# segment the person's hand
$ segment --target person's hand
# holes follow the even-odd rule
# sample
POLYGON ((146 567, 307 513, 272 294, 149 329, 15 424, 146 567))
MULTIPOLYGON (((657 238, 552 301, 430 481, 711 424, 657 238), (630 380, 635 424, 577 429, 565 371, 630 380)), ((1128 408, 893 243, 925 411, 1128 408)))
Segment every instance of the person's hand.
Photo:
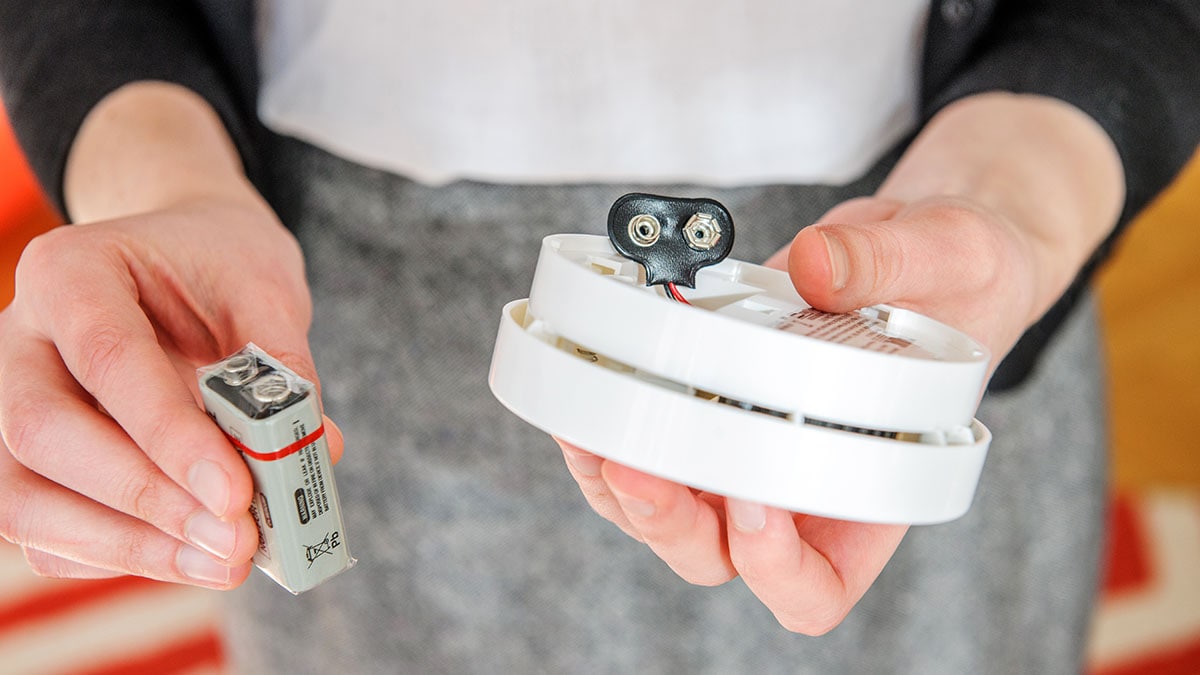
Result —
MULTIPOLYGON (((684 579, 703 586, 723 583, 738 575, 788 630, 820 635, 836 626, 872 584, 906 533, 907 526, 857 523, 797 514, 744 501, 719 497, 631 469, 560 442, 571 473, 594 509, 636 539, 644 542, 684 579)), ((1017 339, 1034 307, 1034 244, 1003 217, 965 199, 930 199, 911 204, 874 197, 853 200, 838 206, 768 261, 769 266, 788 269, 799 293, 814 306, 829 311, 847 311, 882 301, 924 313, 969 333, 986 344, 996 356, 1004 354, 1017 339)))
MULTIPOLYGON (((569 468, 593 508, 635 538, 643 541, 684 579, 702 585, 720 584, 738 575, 786 628, 806 634, 822 634, 837 625, 877 577, 906 532, 906 526, 855 523, 805 515, 704 493, 630 468, 561 443, 569 468)), ((830 311, 845 311, 885 301, 934 316, 981 339, 999 355, 1015 341, 1030 307, 1029 244, 1002 218, 964 200, 929 200, 908 206, 890 199, 866 198, 847 202, 798 235, 792 245, 767 262, 777 268, 787 265, 799 293, 815 306, 830 311)))
MULTIPOLYGON (((875 197, 852 200, 833 209, 767 263, 788 270, 800 295, 818 309, 840 312, 884 302, 920 312, 970 334, 991 349, 993 369, 1025 329, 1049 307, 1113 223, 1121 202, 1121 168, 1113 145, 1095 123, 1071 107, 1048 99, 987 93, 952 105, 929 125, 875 197)), ((854 523, 794 513, 705 493, 631 469, 560 441, 568 467, 593 509, 636 539, 645 543, 685 580, 701 585, 717 585, 739 575, 786 629, 820 635, 837 626, 882 571, 907 530, 907 526, 854 523)))
MULTIPOLYGON (((299 246, 260 199, 196 199, 136 216, 58 228, 32 241, 17 268, 15 301, 0 316, 0 532, 0 536, 21 546, 33 571, 54 577, 103 577, 126 573, 220 589, 238 586, 247 576, 258 536, 248 509, 252 493, 250 475, 241 458, 199 405, 194 368, 220 359, 252 340, 308 379, 317 381, 306 341, 311 311, 299 246)), ((343 448, 340 432, 328 424, 330 446, 336 458, 343 448)))

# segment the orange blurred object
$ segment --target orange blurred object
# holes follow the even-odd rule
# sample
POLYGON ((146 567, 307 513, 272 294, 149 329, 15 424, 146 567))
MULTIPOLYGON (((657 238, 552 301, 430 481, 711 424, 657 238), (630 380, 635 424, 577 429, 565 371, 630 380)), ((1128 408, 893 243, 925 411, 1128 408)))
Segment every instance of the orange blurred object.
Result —
POLYGON ((25 244, 34 237, 60 224, 62 219, 47 202, 28 166, 10 128, 5 110, 0 105, 0 307, 7 306, 14 294, 13 271, 25 244))
POLYGON ((1136 219, 1121 241, 1114 257, 1097 279, 1109 373, 1110 435, 1114 477, 1118 488, 1143 489, 1154 486, 1200 487, 1200 442, 1190 429, 1200 411, 1200 314, 1200 184, 1200 154, 1196 155, 1171 187, 1136 219))

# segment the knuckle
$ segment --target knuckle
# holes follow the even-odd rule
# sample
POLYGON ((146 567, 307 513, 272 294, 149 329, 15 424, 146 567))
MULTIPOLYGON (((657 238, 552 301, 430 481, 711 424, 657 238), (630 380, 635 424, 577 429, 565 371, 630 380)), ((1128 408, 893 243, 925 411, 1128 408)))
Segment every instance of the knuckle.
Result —
POLYGON ((787 612, 775 612, 776 619, 782 627, 792 632, 814 637, 825 635, 841 624, 848 614, 850 608, 839 601, 828 605, 815 612, 811 612, 802 616, 787 612))
POLYGON ((152 563, 150 556, 152 545, 152 537, 145 527, 130 527, 117 538, 118 545, 114 555, 120 569, 137 576, 152 576, 152 563))
POLYGON ((18 287, 39 290, 57 287, 63 283, 63 270, 73 271, 94 265, 100 258, 96 251, 103 247, 96 240, 94 230, 76 227, 60 226, 33 238, 24 248, 15 269, 15 277, 18 287))
POLYGON ((616 498, 606 485, 602 480, 588 479, 578 481, 579 488, 587 501, 595 510, 600 511, 596 504, 604 504, 605 506, 616 505, 616 498))
POLYGON ((999 230, 988 216, 976 209, 960 203, 946 202, 934 207, 933 218, 935 222, 949 224, 953 229, 953 251, 946 251, 964 264, 964 272, 969 274, 969 278, 985 281, 995 277, 999 258, 996 255, 997 247, 1001 245, 999 230))
POLYGON ((126 483, 122 491, 121 502, 131 515, 142 520, 152 522, 153 517, 162 511, 162 503, 161 480, 156 468, 150 468, 131 477, 126 483))
POLYGON ((644 541, 644 536, 630 524, 622 507, 603 481, 597 480, 581 480, 578 485, 588 504, 598 516, 616 525, 632 537, 640 541, 644 541))
POLYGON ((954 229, 955 239, 972 246, 989 243, 995 228, 990 216, 977 208, 967 204, 950 201, 936 204, 932 207, 929 216, 929 221, 939 227, 949 227, 954 229))
MULTIPOLYGON (((180 442, 177 438, 179 433, 177 416, 169 414, 150 415, 146 427, 139 434, 136 440, 151 461, 157 463, 163 460, 168 448, 172 445, 173 440, 180 442)), ((185 447, 191 444, 183 441, 185 447)))
POLYGON ((73 241, 78 237, 69 227, 58 227, 33 238, 24 248, 18 261, 16 272, 18 280, 36 281, 51 273, 54 268, 62 263, 62 257, 68 254, 74 246, 73 241))
POLYGON ((956 231, 957 239, 964 239, 972 242, 987 238, 988 232, 992 229, 988 218, 976 209, 958 203, 946 203, 937 207, 936 216, 938 221, 952 224, 956 231))
MULTIPOLYGON (((700 520, 700 510, 694 510, 689 519, 672 509, 672 505, 659 505, 659 509, 652 517, 640 519, 641 530, 646 542, 661 551, 681 560, 694 559, 693 554, 706 550, 711 541, 705 538, 709 531, 700 520)), ((690 583, 701 585, 714 585, 711 581, 711 570, 704 568, 691 569, 685 574, 676 570, 690 583)))
POLYGON ((33 397, 25 394, 19 389, 11 393, 11 398, 5 402, 0 419, 0 435, 11 456, 24 466, 32 468, 38 464, 47 445, 47 430, 55 428, 53 419, 57 413, 54 409, 33 397))
POLYGON ((743 547, 730 547, 729 554, 731 564, 744 579, 754 578, 755 574, 755 568, 752 557, 748 555, 743 547))
POLYGON ((80 329, 76 340, 80 350, 81 356, 79 379, 93 386, 97 383, 105 381, 121 361, 126 352, 127 336, 118 328, 106 322, 101 321, 80 329))
POLYGON ((862 229, 866 253, 868 257, 865 270, 859 270, 868 274, 865 290, 873 297, 891 288, 903 278, 906 267, 906 248, 891 229, 880 227, 871 227, 862 229))

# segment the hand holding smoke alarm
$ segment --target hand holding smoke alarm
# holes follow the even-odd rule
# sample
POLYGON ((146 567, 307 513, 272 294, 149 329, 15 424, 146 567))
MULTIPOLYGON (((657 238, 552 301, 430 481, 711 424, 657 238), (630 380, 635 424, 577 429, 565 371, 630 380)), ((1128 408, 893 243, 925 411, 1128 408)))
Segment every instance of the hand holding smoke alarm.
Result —
POLYGON ((581 235, 554 235, 544 241, 529 298, 505 306, 489 379, 494 395, 514 413, 567 443, 624 465, 710 493, 757 502, 796 512, 864 522, 917 524, 950 521, 969 509, 990 440, 988 429, 973 418, 990 361, 987 349, 967 335, 915 312, 881 304, 838 315, 816 310, 797 295, 786 273, 728 258, 734 237, 732 217, 715 201, 632 194, 617 200, 609 214, 609 238, 581 235))

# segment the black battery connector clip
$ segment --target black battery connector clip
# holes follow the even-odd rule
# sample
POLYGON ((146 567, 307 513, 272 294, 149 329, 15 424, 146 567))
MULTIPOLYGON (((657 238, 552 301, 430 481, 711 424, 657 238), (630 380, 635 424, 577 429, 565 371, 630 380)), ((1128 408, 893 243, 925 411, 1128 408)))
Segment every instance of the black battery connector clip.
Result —
POLYGON ((707 198, 679 198, 640 193, 629 193, 616 200, 610 210, 608 218, 608 235, 615 249, 622 255, 641 264, 646 270, 646 286, 658 284, 695 288, 695 276, 700 269, 720 262, 731 252, 734 241, 734 224, 728 209, 715 200, 707 198))

